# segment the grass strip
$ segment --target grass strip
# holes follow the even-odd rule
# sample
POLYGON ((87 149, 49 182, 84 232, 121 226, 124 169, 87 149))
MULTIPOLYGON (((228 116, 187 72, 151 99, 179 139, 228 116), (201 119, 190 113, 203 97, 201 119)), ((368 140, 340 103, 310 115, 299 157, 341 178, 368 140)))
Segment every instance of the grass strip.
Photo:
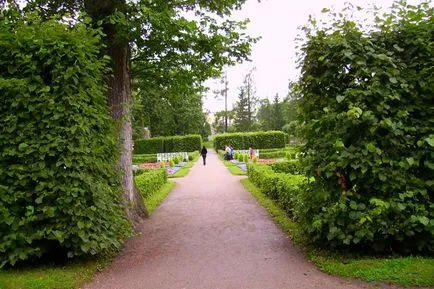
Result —
POLYGON ((412 257, 375 257, 371 256, 355 257, 348 254, 315 249, 307 245, 305 238, 300 234, 299 225, 288 218, 283 210, 272 200, 266 196, 252 183, 247 178, 240 181, 246 189, 257 199, 258 203, 266 209, 273 219, 295 242, 299 246, 306 252, 309 259, 323 271, 328 273, 334 275, 359 279, 370 282, 383 282, 391 283, 406 287, 411 286, 415 286, 434 287, 434 258, 412 257))
POLYGON ((75 289, 92 280, 96 273, 102 270, 110 264, 113 256, 100 256, 94 259, 77 259, 67 260, 66 264, 60 265, 46 265, 35 267, 28 267, 16 268, 4 270, 0 270, 0 289, 75 289))
POLYGON ((218 153, 218 158, 222 161, 223 161, 224 164, 233 175, 238 175, 236 176, 243 175, 247 175, 247 172, 246 172, 238 167, 239 166, 229 161, 223 159, 223 157, 219 154, 218 153))
POLYGON ((145 199, 144 201, 148 210, 149 215, 153 215, 152 214, 155 210, 168 195, 173 189, 175 187, 176 183, 172 181, 168 181, 166 184, 165 183, 161 189, 156 192, 145 199))

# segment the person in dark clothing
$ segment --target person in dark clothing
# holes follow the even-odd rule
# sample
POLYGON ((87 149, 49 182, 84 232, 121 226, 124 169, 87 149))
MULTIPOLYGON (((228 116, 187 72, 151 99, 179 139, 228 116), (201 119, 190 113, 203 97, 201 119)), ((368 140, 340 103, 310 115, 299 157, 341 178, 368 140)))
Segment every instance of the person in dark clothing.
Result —
POLYGON ((206 160, 207 150, 205 146, 204 145, 201 151, 201 153, 203 160, 203 165, 206 165, 206 160))

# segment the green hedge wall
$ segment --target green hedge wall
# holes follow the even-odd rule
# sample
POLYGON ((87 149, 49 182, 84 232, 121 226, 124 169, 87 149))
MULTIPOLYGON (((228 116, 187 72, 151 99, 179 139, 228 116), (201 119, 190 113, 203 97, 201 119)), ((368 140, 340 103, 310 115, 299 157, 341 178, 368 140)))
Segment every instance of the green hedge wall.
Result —
POLYGON ((167 182, 168 175, 166 168, 162 169, 139 170, 135 171, 135 182, 143 198, 145 199, 152 195, 153 193, 157 191, 167 182))
POLYGON ((121 192, 119 180, 114 168, 118 157, 113 123, 108 116, 105 85, 105 62, 100 59, 100 46, 97 33, 79 25, 72 30, 68 26, 50 21, 30 25, 22 24, 4 24, 5 20, 0 17, 0 94, 0 267, 27 259, 40 257, 46 253, 64 254, 70 257, 85 254, 95 254, 121 246, 130 229, 119 199, 121 192))
POLYGON ((234 149, 247 149, 251 147, 255 149, 283 148, 285 147, 285 140, 284 133, 280 131, 268 131, 266 132, 237 133, 231 133, 221 134, 214 137, 214 148, 217 150, 224 150, 226 145, 232 145, 234 149))
POLYGON ((134 154, 147 154, 171 152, 188 152, 199 151, 202 146, 202 137, 199 135, 187 135, 183 136, 159 137, 136 140, 134 144, 134 154))

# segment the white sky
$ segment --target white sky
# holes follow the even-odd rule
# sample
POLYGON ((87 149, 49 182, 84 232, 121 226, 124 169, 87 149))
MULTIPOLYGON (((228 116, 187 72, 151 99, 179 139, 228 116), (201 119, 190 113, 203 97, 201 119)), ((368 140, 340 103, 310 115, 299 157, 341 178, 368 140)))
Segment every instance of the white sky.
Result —
MULTIPOLYGON (((235 12, 232 18, 238 20, 249 18, 248 34, 255 37, 259 36, 263 38, 253 46, 251 58, 252 62, 247 62, 227 69, 229 85, 228 98, 228 110, 232 109, 232 104, 236 102, 238 97, 238 88, 242 83, 243 77, 252 67, 256 67, 254 78, 257 94, 260 99, 267 98, 271 99, 277 92, 281 99, 288 94, 288 80, 296 80, 299 74, 296 68, 296 45, 294 40, 299 32, 298 27, 307 23, 309 15, 320 16, 322 8, 332 6, 340 10, 348 0, 302 0, 298 1, 284 0, 262 0, 260 4, 255 0, 248 0, 242 10, 235 12)), ((218 80, 209 80, 206 84, 211 88, 204 100, 204 108, 212 112, 224 110, 224 99, 215 99, 212 90, 222 88, 218 80)), ((354 6, 367 7, 373 4, 379 7, 389 7, 393 4, 393 0, 350 0, 354 6)), ((422 1, 412 0, 413 5, 422 1)))

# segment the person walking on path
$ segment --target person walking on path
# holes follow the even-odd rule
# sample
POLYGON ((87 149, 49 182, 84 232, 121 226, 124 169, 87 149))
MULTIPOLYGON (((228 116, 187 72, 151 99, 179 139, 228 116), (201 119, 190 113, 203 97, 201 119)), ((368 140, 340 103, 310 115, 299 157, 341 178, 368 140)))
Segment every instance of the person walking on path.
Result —
POLYGON ((206 163, 207 150, 205 146, 204 145, 201 151, 201 153, 203 160, 203 164, 205 167, 206 163))

